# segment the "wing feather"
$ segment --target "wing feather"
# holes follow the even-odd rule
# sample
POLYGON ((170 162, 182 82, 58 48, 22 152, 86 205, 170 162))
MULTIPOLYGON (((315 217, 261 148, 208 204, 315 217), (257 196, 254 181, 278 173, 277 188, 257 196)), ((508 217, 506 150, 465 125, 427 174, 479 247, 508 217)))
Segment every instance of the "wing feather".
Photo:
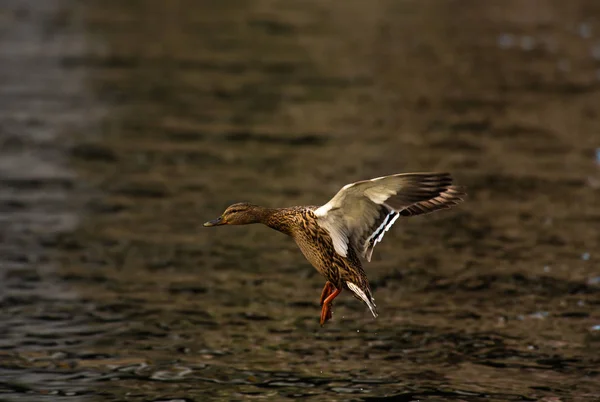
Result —
POLYGON ((337 253, 343 256, 347 255, 348 247, 352 246, 365 258, 370 261, 375 246, 400 216, 412 216, 449 208, 461 202, 465 194, 462 188, 452 185, 452 176, 447 173, 407 173, 375 178, 345 185, 329 202, 315 210, 319 224, 330 233, 337 253))

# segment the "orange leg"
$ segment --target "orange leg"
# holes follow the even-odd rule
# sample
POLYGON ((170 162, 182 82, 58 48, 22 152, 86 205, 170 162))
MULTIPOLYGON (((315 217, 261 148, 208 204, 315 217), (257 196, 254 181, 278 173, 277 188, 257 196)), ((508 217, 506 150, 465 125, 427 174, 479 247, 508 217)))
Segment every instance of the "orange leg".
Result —
POLYGON ((322 293, 320 299, 320 306, 323 306, 325 300, 332 292, 335 288, 333 284, 331 282, 327 281, 322 291, 322 293))
POLYGON ((327 307, 323 307, 325 301, 328 296, 334 291, 335 287, 331 282, 327 281, 322 291, 320 299, 320 306, 322 306, 321 319, 321 325, 328 320, 332 318, 331 308, 327 307))
POLYGON ((331 285, 335 290, 328 295, 325 299, 322 304, 322 308, 320 320, 320 325, 323 326, 325 322, 332 318, 332 314, 331 305, 334 299, 341 293, 341 289, 338 289, 331 285))

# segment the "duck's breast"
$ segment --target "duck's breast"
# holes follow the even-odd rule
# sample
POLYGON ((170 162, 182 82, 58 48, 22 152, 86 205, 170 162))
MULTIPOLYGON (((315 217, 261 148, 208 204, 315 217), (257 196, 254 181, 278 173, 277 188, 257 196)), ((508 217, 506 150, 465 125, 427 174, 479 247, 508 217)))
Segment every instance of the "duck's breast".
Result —
POLYGON ((301 222, 293 233, 293 237, 304 256, 314 267, 326 277, 331 280, 334 258, 333 253, 335 253, 332 240, 328 233, 324 229, 319 226, 313 213, 309 210, 302 217, 301 222))

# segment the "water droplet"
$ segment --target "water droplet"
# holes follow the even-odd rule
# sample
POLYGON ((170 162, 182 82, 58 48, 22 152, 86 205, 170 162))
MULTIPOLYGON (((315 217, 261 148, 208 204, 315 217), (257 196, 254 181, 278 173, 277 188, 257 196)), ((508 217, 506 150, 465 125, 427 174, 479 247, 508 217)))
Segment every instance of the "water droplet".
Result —
POLYGON ((361 332, 359 331, 361 330, 357 330, 357 333, 361 332))
POLYGON ((523 36, 521 39, 520 46, 522 50, 529 51, 533 49, 535 45, 535 39, 531 36, 523 36))
POLYGON ((543 272, 547 272, 546 273, 551 271, 551 270, 550 266, 546 265, 547 266, 544 266, 543 270, 545 271, 543 272))
POLYGON ((591 26, 587 23, 580 23, 578 29, 580 37, 584 38, 588 38, 591 37, 591 26))
POLYGON ((498 37, 498 38, 497 42, 499 47, 503 49, 507 49, 513 46, 514 44, 514 39, 513 35, 509 34, 503 34, 498 37))
POLYGON ((529 315, 530 318, 540 319, 544 319, 549 316, 549 313, 545 311, 538 311, 540 312, 536 312, 529 315))
POLYGON ((582 260, 587 261, 590 259, 590 253, 588 252, 586 252, 582 254, 581 257, 582 260))
POLYGON ((598 277, 593 277, 588 279, 587 284, 592 285, 599 285, 600 283, 600 276, 596 276, 598 277))
POLYGON ((600 331, 600 325, 595 325, 591 327, 591 330, 596 331, 600 331))

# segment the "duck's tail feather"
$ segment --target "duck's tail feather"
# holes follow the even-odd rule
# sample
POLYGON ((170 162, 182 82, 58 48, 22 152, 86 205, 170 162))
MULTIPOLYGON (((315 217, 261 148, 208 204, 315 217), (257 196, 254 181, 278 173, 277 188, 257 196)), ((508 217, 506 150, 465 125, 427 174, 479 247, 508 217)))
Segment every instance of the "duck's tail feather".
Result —
POLYGON ((366 303, 374 317, 378 316, 377 308, 374 302, 374 299, 368 290, 366 292, 354 283, 348 281, 346 282, 348 289, 352 291, 358 298, 366 303))

